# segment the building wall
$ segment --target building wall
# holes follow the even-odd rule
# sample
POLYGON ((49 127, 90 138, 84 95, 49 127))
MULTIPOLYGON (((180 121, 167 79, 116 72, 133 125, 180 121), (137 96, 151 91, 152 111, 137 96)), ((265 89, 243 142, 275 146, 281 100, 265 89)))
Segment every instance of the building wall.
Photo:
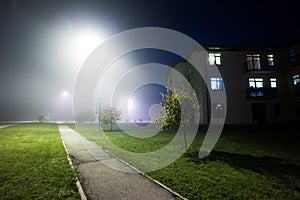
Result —
POLYGON ((224 83, 227 97, 227 110, 226 123, 231 124, 231 123, 242 124, 251 123, 252 118, 251 117, 251 107, 247 99, 246 90, 248 86, 244 67, 245 57, 245 53, 243 52, 227 51, 229 52, 221 52, 222 58, 222 64, 218 68, 223 78, 224 83))
POLYGON ((283 101, 282 99, 283 114, 284 118, 289 121, 300 120, 299 105, 300 107, 300 89, 299 87, 295 88, 293 85, 292 76, 297 74, 300 75, 300 43, 299 43, 284 49, 281 53, 280 58, 281 65, 282 67, 280 73, 285 84, 284 83, 284 88, 282 91, 282 95, 283 101), (294 49, 296 53, 296 57, 295 55, 296 60, 294 62, 290 62, 289 53, 288 52, 293 49, 294 49))
MULTIPOLYGON (((198 102, 200 106, 199 113, 200 111, 200 124, 207 124, 207 112, 206 101, 205 99, 207 98, 203 80, 200 76, 199 74, 195 73, 194 69, 193 72, 193 77, 194 77, 190 82, 191 86, 197 94, 198 102)), ((189 80, 189 70, 192 69, 192 65, 189 63, 185 61, 180 61, 175 63, 172 67, 181 74, 183 75, 186 80, 189 80)), ((168 70, 166 77, 168 80, 168 87, 171 88, 179 88, 183 83, 182 81, 174 71, 170 71, 168 70)))
POLYGON ((266 110, 261 114, 265 114, 265 123, 277 123, 300 119, 300 95, 296 96, 291 77, 295 74, 300 74, 300 43, 284 49, 273 49, 269 48, 261 49, 248 49, 244 48, 236 49, 226 49, 222 48, 212 50, 208 49, 207 52, 194 52, 190 57, 199 60, 199 66, 203 66, 201 70, 202 77, 188 62, 182 61, 169 65, 184 75, 189 81, 198 95, 199 102, 201 106, 201 123, 205 124, 209 123, 211 110, 213 109, 210 103, 210 95, 212 95, 217 99, 220 91, 211 91, 210 78, 217 76, 215 72, 216 68, 219 70, 224 82, 227 99, 227 106, 226 124, 249 124, 258 122, 257 118, 260 114, 256 111, 266 110), (249 78, 263 78, 264 92, 263 97, 254 97, 250 98, 247 94, 247 89, 249 92, 249 78), (247 70, 246 60, 246 54, 260 54, 260 62, 262 70, 247 70), (210 65, 208 61, 208 53, 221 53, 221 65, 210 65), (293 63, 289 63, 289 50, 294 48, 297 53, 297 60, 293 63), (268 66, 267 54, 274 54, 274 66, 268 66), (277 78, 277 89, 270 89, 270 78, 277 78), (192 68, 192 77, 189 75, 191 66, 192 68))

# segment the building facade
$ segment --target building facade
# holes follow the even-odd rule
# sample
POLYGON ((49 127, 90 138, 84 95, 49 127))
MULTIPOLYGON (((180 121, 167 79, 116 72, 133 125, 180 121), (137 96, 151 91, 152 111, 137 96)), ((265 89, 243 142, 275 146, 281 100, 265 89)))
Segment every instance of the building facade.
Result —
MULTIPOLYGON (((287 48, 234 48, 212 47, 206 47, 204 51, 193 51, 191 57, 198 57, 202 71, 201 76, 190 63, 185 60, 180 60, 168 66, 180 72, 190 83, 197 94, 200 106, 200 124, 208 124, 212 114, 221 116, 226 113, 226 124, 255 124, 282 123, 300 120, 300 42, 287 48), (227 101, 226 105, 216 104, 210 102, 210 96, 213 95, 217 97, 219 93, 226 91, 227 101), (215 69, 219 70, 220 74, 216 76, 215 69)), ((173 85, 171 78, 170 70, 167 70, 165 76, 168 81, 169 86, 173 85)))

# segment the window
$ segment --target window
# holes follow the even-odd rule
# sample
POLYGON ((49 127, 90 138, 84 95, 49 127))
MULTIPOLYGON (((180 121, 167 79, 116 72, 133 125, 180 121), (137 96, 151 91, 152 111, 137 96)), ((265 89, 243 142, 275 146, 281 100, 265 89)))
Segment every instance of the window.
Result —
POLYGON ((248 97, 262 97, 264 96, 263 83, 263 78, 249 78, 249 82, 248 97))
POLYGON ((277 88, 277 78, 270 78, 270 87, 273 88, 277 88))
POLYGON ((299 86, 300 86, 300 79, 299 74, 294 75, 292 77, 293 85, 294 87, 299 86))
POLYGON ((212 65, 221 65, 221 53, 209 53, 209 64, 212 65))
POLYGON ((246 57, 247 61, 247 64, 248 70, 261 70, 260 59, 260 55, 258 54, 247 54, 246 57))
POLYGON ((249 78, 249 87, 252 88, 263 88, 263 78, 249 78))
POLYGON ((224 104, 220 103, 214 103, 213 106, 213 116, 216 117, 225 117, 225 111, 224 104))
POLYGON ((272 54, 268 54, 267 56, 268 62, 268 66, 274 66, 274 55, 272 54))
POLYGON ((296 60, 296 53, 295 49, 290 49, 292 50, 289 50, 288 54, 289 52, 289 59, 290 63, 294 63, 296 60))
POLYGON ((211 88, 213 90, 223 90, 224 86, 222 78, 210 78, 211 88))

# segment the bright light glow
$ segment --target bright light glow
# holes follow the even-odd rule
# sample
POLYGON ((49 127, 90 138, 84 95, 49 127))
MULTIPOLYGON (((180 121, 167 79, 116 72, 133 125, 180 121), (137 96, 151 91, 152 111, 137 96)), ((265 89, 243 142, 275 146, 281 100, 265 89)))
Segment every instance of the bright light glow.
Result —
POLYGON ((62 94, 63 98, 64 97, 68 96, 69 93, 67 91, 63 91, 62 94))
POLYGON ((99 33, 93 30, 83 30, 75 33, 72 39, 72 45, 74 48, 73 50, 76 56, 80 58, 85 58, 97 47, 105 40, 105 37, 99 33))
POLYGON ((119 99, 118 103, 116 103, 117 107, 121 112, 122 113, 121 118, 121 120, 125 120, 126 121, 130 120, 131 116, 130 118, 130 112, 133 107, 134 107, 134 103, 132 99, 127 97, 123 97, 119 99))
POLYGON ((132 110, 134 106, 134 102, 135 103, 133 99, 131 98, 129 98, 128 103, 128 110, 132 110))

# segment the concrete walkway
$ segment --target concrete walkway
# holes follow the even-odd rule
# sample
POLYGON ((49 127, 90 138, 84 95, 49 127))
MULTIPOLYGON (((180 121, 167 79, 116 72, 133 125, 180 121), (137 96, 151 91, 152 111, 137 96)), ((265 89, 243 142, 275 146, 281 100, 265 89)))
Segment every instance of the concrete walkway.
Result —
POLYGON ((78 170, 80 175, 80 182, 87 200, 119 200, 124 199, 137 200, 141 199, 146 200, 183 199, 164 187, 149 179, 129 166, 125 164, 105 151, 99 146, 93 142, 89 141, 78 133, 67 126, 63 125, 59 125, 59 130, 70 157, 74 159, 73 163, 78 170), (111 167, 107 167, 107 162, 111 166, 115 166, 122 171, 112 169, 111 167), (129 173, 134 172, 136 173, 129 173))

